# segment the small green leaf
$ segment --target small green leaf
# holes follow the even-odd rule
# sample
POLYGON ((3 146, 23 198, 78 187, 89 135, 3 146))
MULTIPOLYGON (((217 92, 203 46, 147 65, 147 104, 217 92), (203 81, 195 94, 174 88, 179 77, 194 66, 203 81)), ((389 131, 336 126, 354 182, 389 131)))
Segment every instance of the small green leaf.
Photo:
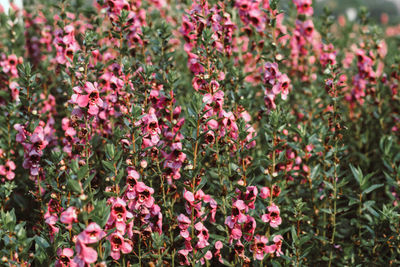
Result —
POLYGON ((104 160, 102 160, 102 164, 103 164, 105 168, 111 172, 114 172, 115 170, 115 169, 112 163, 104 160))
POLYGON ((362 192, 363 194, 367 194, 383 186, 385 184, 377 184, 373 185, 369 187, 362 192))
POLYGON ((77 180, 69 179, 67 183, 68 188, 69 188, 73 191, 79 193, 81 193, 82 190, 80 184, 77 180))
POLYGON ((89 170, 88 166, 87 165, 83 165, 85 166, 80 167, 78 171, 77 172, 77 176, 78 180, 82 180, 85 176, 86 177, 89 170))

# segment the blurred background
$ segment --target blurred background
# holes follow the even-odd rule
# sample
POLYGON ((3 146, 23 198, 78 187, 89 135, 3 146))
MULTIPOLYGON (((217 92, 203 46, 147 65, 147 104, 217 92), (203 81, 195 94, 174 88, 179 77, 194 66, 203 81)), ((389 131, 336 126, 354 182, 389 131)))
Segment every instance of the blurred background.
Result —
MULTIPOLYGON (((322 14, 325 7, 329 9, 336 17, 340 15, 345 15, 347 19, 352 20, 356 18, 357 12, 361 6, 365 6, 369 10, 370 18, 376 22, 381 23, 383 17, 383 20, 390 24, 400 24, 400 0, 313 0, 315 15, 319 15, 322 14), (387 14, 382 16, 382 14, 387 14)), ((36 0, 0 0, 0 3, 7 12, 9 6, 9 2, 13 1, 17 6, 21 7, 22 3, 27 4, 32 4, 36 0)), ((285 9, 293 0, 280 0, 281 6, 285 9)), ((92 0, 69 0, 72 2, 80 2, 80 4, 91 4, 92 0)), ((54 0, 55 3, 60 0, 54 0)), ((186 0, 180 0, 184 2, 186 0)))
POLYGON ((377 22, 381 22, 382 14, 388 14, 389 23, 400 23, 400 0, 314 0, 314 7, 316 12, 322 12, 325 6, 334 12, 335 15, 342 14, 346 15, 349 20, 354 19, 357 13, 357 9, 359 9, 362 5, 368 8, 371 18, 377 22))
MULTIPOLYGON (((354 20, 360 7, 364 6, 368 9, 371 19, 378 23, 382 23, 382 14, 384 18, 387 14, 387 20, 389 24, 396 24, 400 23, 400 0, 313 0, 313 4, 315 15, 319 15, 322 14, 325 7, 329 9, 336 17, 340 15, 344 15, 350 20, 354 20)), ((284 7, 286 5, 293 0, 281 0, 284 7)))

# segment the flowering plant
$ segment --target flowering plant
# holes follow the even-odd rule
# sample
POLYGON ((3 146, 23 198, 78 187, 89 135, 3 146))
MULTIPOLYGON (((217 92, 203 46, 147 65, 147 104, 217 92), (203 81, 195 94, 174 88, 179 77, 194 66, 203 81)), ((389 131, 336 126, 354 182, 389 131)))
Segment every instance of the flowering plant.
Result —
POLYGON ((149 1, 101 0, 86 3, 44 0, 20 10, 16 6, 7 14, 0 9, 0 118, 0 260, 4 266, 166 266, 184 265, 199 266, 366 265, 398 265, 400 261, 399 181, 400 177, 399 101, 400 59, 396 53, 399 41, 392 29, 386 35, 384 26, 373 25, 364 9, 360 10, 357 22, 346 21, 342 16, 337 23, 331 13, 315 16, 312 0, 292 0, 287 10, 278 0, 241 0, 149 1))

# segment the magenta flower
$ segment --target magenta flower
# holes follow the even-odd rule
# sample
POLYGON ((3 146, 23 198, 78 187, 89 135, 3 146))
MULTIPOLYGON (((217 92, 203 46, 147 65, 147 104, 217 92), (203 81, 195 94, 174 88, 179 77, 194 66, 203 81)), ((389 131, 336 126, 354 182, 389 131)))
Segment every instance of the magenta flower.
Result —
POLYGON ((10 160, 6 160, 8 161, 4 164, 6 165, 0 165, 0 175, 6 176, 5 177, 9 180, 10 180, 14 179, 15 175, 15 173, 13 172, 16 168, 16 166, 14 162, 10 160))
POLYGON ((264 102, 267 109, 270 110, 276 109, 275 99, 275 95, 274 94, 266 93, 266 95, 264 97, 264 102))
POLYGON ((250 209, 254 209, 255 208, 254 204, 258 193, 258 191, 257 187, 253 186, 248 186, 246 189, 246 191, 243 199, 244 199, 247 204, 247 205, 250 209))
POLYGON ((150 208, 152 207, 154 203, 154 199, 152 196, 153 192, 154 194, 154 189, 145 185, 143 182, 138 182, 136 186, 135 187, 137 194, 137 202, 139 205, 143 205, 148 208, 150 208))
POLYGON ((312 0, 293 0, 293 1, 296 6, 298 14, 303 14, 308 16, 312 16, 313 15, 312 0))
POLYGON ((251 252, 252 250, 254 254, 254 258, 255 258, 258 260, 263 260, 264 256, 264 253, 267 253, 266 249, 268 241, 267 237, 263 236, 256 235, 254 238, 254 242, 251 247, 251 252))
POLYGON ((135 187, 138 181, 139 177, 140 177, 138 172, 134 169, 132 167, 128 167, 127 170, 128 173, 126 183, 128 187, 126 193, 127 198, 130 199, 134 199, 136 195, 135 187))
POLYGON ((218 241, 214 243, 216 244, 214 246, 216 250, 214 254, 214 257, 218 258, 219 262, 223 264, 224 262, 222 258, 221 252, 219 251, 223 248, 223 244, 222 242, 218 240, 218 241))
POLYGON ((102 239, 102 238, 106 236, 106 233, 101 229, 99 225, 98 225, 94 222, 93 222, 89 224, 85 230, 78 235, 77 239, 81 241, 82 243, 86 244, 90 244, 95 243, 102 239))
POLYGON ((15 54, 14 54, 7 56, 7 59, 5 55, 2 56, 2 60, 0 60, 0 67, 2 67, 2 71, 7 74, 8 74, 12 77, 18 77, 18 73, 17 66, 18 63, 22 63, 22 58, 19 58, 19 60, 15 54))
POLYGON ((287 98, 288 93, 289 95, 290 80, 286 74, 282 74, 278 79, 278 81, 280 88, 281 96, 283 100, 286 100, 287 98))
POLYGON ((124 253, 125 254, 130 253, 132 250, 132 246, 131 241, 127 240, 125 240, 121 234, 117 232, 116 232, 112 234, 109 239, 111 244, 111 257, 115 260, 119 260, 120 256, 120 252, 124 253))
POLYGON ((74 254, 73 250, 69 248, 64 248, 63 250, 59 249, 57 252, 57 254, 59 258, 56 262, 55 265, 55 267, 75 267, 77 266, 75 262, 71 260, 74 254))
POLYGON ((263 187, 262 189, 261 187, 260 193, 260 197, 263 199, 269 198, 270 196, 270 189, 267 187, 263 187))
POLYGON ((185 188, 184 196, 185 200, 191 204, 191 205, 195 205, 194 204, 195 199, 193 193, 189 191, 188 192, 185 188))
POLYGON ((209 237, 208 229, 200 222, 199 222, 197 223, 196 223, 194 227, 195 227, 198 239, 198 241, 196 247, 201 249, 209 245, 208 241, 209 237))
POLYGON ((283 237, 281 235, 277 235, 275 236, 274 236, 273 240, 275 244, 276 257, 277 255, 278 257, 282 255, 283 255, 282 249, 281 251, 283 237))
POLYGON ((133 216, 130 212, 126 210, 126 202, 120 198, 116 198, 118 199, 111 199, 112 205, 111 209, 111 213, 108 221, 107 224, 108 229, 115 227, 121 234, 125 234, 126 226, 126 222, 127 218, 132 218, 133 216))
POLYGON ((187 249, 183 249, 178 251, 178 260, 180 265, 187 265, 191 264, 189 262, 188 255, 190 251, 187 249))
POLYGON ((77 211, 75 207, 69 207, 68 209, 61 213, 60 218, 60 222, 66 224, 68 224, 67 229, 71 229, 72 227, 72 223, 74 222, 78 222, 77 215, 77 211))
POLYGON ((84 88, 84 89, 86 93, 85 95, 84 93, 80 87, 74 87, 73 89, 74 93, 76 93, 71 96, 71 103, 76 104, 81 108, 88 107, 88 112, 89 114, 94 116, 98 114, 99 112, 99 108, 103 106, 103 102, 99 95, 99 92, 97 88, 97 83, 86 82, 84 88))
POLYGON ((183 238, 191 240, 190 239, 190 235, 188 229, 191 223, 191 221, 188 217, 183 214, 181 214, 177 217, 178 223, 178 225, 180 229, 181 229, 180 234, 183 238))
POLYGON ((279 226, 282 222, 282 220, 280 216, 280 211, 278 207, 274 204, 273 204, 267 208, 267 213, 263 215, 262 216, 261 218, 263 222, 269 222, 271 227, 275 228, 279 226))
POLYGON ((45 221, 48 225, 50 229, 50 237, 52 241, 54 239, 54 235, 59 232, 59 228, 54 226, 56 225, 58 219, 57 215, 50 215, 48 212, 47 215, 45 213, 45 221))
POLYGON ((247 217, 244 213, 246 210, 246 205, 243 200, 236 200, 232 205, 232 212, 231 216, 228 216, 225 221, 225 224, 227 224, 229 228, 233 228, 235 223, 239 223, 239 224, 243 223, 247 221, 247 217))
POLYGON ((252 216, 248 215, 247 216, 247 220, 243 227, 244 237, 245 240, 249 242, 252 240, 256 227, 256 223, 255 219, 252 216))
POLYGON ((77 255, 75 256, 74 261, 78 266, 86 266, 92 263, 96 262, 98 255, 95 249, 89 247, 78 238, 76 242, 76 247, 75 247, 77 255))

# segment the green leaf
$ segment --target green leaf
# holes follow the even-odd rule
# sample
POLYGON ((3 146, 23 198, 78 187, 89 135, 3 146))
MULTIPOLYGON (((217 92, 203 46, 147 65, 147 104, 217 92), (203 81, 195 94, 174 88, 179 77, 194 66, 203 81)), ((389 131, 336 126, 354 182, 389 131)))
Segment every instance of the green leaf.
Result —
POLYGON ((103 165, 108 171, 113 172, 115 171, 115 169, 112 163, 104 160, 102 160, 102 163, 103 165))
POLYGON ((79 182, 78 181, 71 178, 71 180, 70 178, 67 182, 68 189, 69 188, 73 191, 79 193, 81 193, 82 190, 79 182))
POLYGON ((385 184, 377 184, 373 185, 369 187, 362 192, 362 194, 367 194, 383 186, 385 184))
POLYGON ((86 190, 87 188, 90 184, 90 183, 94 177, 95 175, 95 173, 94 173, 90 175, 85 181, 83 185, 83 189, 86 190))
POLYGON ((351 164, 349 165, 354 177, 361 187, 363 184, 363 175, 361 170, 358 166, 358 168, 356 168, 351 164))
POLYGON ((106 149, 105 151, 108 159, 111 160, 114 158, 115 154, 115 149, 113 144, 106 144, 106 149))
POLYGON ((89 169, 88 165, 83 165, 85 166, 80 167, 78 171, 77 172, 77 176, 78 180, 82 180, 85 176, 86 177, 89 170, 89 169))
POLYGON ((34 239, 36 243, 40 248, 45 249, 49 247, 50 245, 45 239, 39 236, 35 236, 34 239))

